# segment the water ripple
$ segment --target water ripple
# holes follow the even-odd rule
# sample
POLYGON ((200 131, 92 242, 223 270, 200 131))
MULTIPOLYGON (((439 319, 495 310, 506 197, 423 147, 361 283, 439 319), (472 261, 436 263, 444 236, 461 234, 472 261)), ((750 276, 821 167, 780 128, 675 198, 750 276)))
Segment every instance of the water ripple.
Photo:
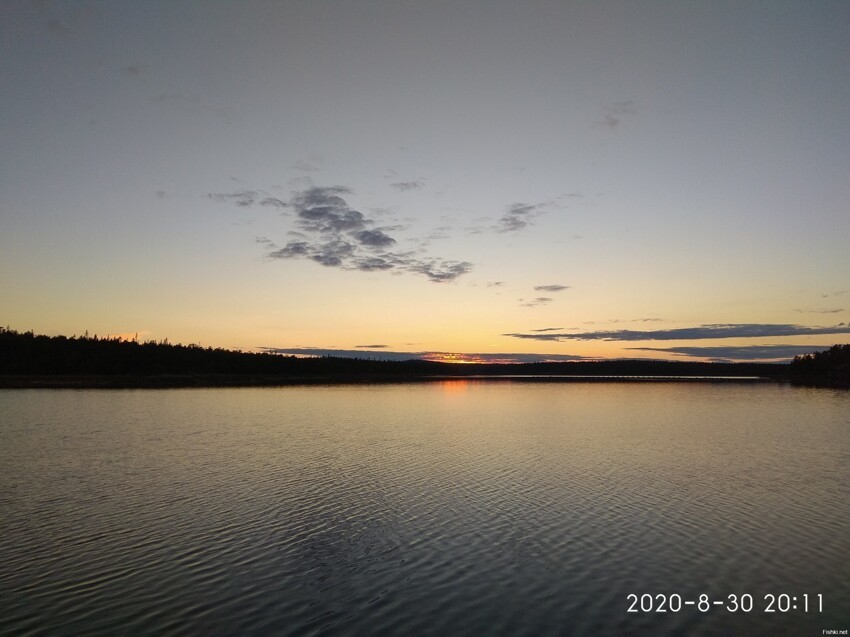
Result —
POLYGON ((0 459, 0 591, 0 634, 112 633, 136 634, 425 635, 537 635, 814 633, 850 618, 848 443, 848 395, 775 386, 469 383, 448 393, 436 385, 170 391, 0 391, 4 447, 0 459), (659 592, 724 597, 731 592, 822 594, 830 601, 822 614, 639 613, 627 614, 627 595, 659 592))

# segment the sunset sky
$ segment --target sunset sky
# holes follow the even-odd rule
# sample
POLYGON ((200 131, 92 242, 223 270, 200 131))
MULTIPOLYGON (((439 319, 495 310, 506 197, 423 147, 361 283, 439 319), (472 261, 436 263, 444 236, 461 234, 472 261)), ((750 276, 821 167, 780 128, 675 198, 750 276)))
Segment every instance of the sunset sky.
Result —
POLYGON ((850 339, 850 2, 728 2, 431 0, 230 2, 66 2, 5 0, 0 12, 0 324, 37 333, 118 335, 231 348, 381 356, 518 360, 612 357, 778 361, 850 339))

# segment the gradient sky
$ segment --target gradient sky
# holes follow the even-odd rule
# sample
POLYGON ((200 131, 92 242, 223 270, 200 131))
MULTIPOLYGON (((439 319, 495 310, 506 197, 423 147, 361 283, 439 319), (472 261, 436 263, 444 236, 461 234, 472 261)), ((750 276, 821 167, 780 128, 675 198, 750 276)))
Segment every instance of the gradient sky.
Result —
POLYGON ((611 357, 747 360, 778 359, 850 341, 850 2, 651 2, 489 1, 67 2, 5 0, 0 7, 0 322, 12 328, 50 334, 123 334, 210 346, 325 352, 476 354, 488 359, 611 357))

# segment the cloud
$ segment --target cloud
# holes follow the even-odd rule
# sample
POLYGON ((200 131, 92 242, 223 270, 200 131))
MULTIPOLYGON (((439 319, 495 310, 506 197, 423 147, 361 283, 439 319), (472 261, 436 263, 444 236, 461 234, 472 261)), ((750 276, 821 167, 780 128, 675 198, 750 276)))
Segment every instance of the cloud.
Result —
POLYGON ((321 170, 319 162, 315 161, 305 160, 300 160, 293 162, 290 166, 291 169, 307 172, 315 172, 321 170))
POLYGON ((796 309, 795 311, 799 313, 810 313, 825 314, 840 313, 846 310, 843 308, 832 308, 830 309, 796 309))
POLYGON ((332 267, 340 267, 355 252, 355 246, 342 240, 334 240, 323 244, 318 245, 318 249, 308 256, 312 259, 322 265, 332 267))
POLYGON ((258 190, 244 190, 231 193, 210 193, 206 197, 218 202, 234 204, 239 207, 250 207, 256 204, 284 211, 287 216, 293 216, 296 230, 288 233, 293 238, 280 248, 267 237, 257 241, 268 248, 267 256, 274 259, 308 259, 324 266, 369 272, 387 270, 419 274, 434 282, 450 282, 472 270, 472 263, 417 255, 412 252, 397 252, 388 250, 398 242, 388 233, 401 228, 397 226, 375 227, 375 221, 349 205, 344 196, 352 193, 349 188, 342 186, 318 187, 311 185, 302 190, 295 191, 288 202, 275 197, 264 197, 258 190))
POLYGON ((389 236, 380 230, 365 230, 358 232, 354 235, 361 244, 374 247, 385 247, 396 243, 395 239, 389 236))
POLYGON ((527 301, 523 302, 523 299, 519 299, 521 306, 526 307, 533 307, 542 305, 547 304, 554 300, 550 297, 535 297, 537 298, 527 301))
POLYGON ((395 264, 385 258, 377 257, 363 257, 357 259, 355 263, 356 269, 367 272, 372 271, 385 270, 389 270, 395 267, 395 264))
POLYGON ((555 331, 563 329, 564 328, 558 327, 549 327, 545 328, 542 328, 530 330, 530 331, 535 332, 546 332, 555 331))
POLYGON ((681 356, 703 359, 709 359, 716 362, 739 362, 743 361, 784 362, 790 361, 795 356, 829 349, 830 345, 797 345, 778 344, 774 345, 730 346, 701 347, 699 346, 687 347, 656 348, 652 347, 628 348, 633 350, 663 352, 681 356))
POLYGON ((534 289, 536 291, 541 291, 553 293, 562 291, 570 288, 571 286, 562 285, 556 284, 550 285, 543 285, 535 286, 534 289))
POLYGON ((279 210, 287 207, 288 204, 280 199, 273 197, 266 197, 259 202, 259 205, 267 207, 273 207, 279 210))
POLYGON ((425 360, 439 362, 470 363, 523 363, 598 360, 576 355, 562 354, 502 353, 468 353, 446 352, 408 352, 386 351, 384 345, 373 345, 369 346, 356 346, 356 349, 293 348, 283 348, 261 347, 260 350, 270 353, 311 357, 320 357, 325 356, 347 358, 367 358, 380 360, 393 361, 425 360))
POLYGON ((257 243, 266 246, 271 249, 277 249, 276 244, 266 237, 259 236, 255 237, 255 243, 257 243))
POLYGON ((519 231, 528 226, 534 218, 544 212, 542 204, 514 203, 508 207, 506 211, 498 221, 497 225, 494 229, 498 232, 506 233, 519 231))
POLYGON ((617 129, 625 117, 629 117, 633 116, 638 112, 634 102, 630 100, 626 101, 616 102, 604 109, 604 113, 602 119, 596 123, 598 126, 612 130, 617 129))
POLYGON ((207 195, 208 198, 221 203, 233 203, 240 207, 250 207, 256 202, 258 194, 257 191, 246 190, 232 193, 211 193, 207 195))
POLYGON ((407 270, 425 275, 431 280, 435 282, 440 282, 451 281, 458 277, 471 271, 472 267, 471 263, 464 261, 460 262, 454 261, 445 261, 438 259, 432 259, 428 260, 412 260, 407 263, 407 270))
POLYGON ((367 220, 361 213, 349 207, 345 199, 339 195, 344 194, 350 194, 351 190, 342 186, 331 187, 312 187, 296 194, 290 201, 290 205, 296 212, 298 219, 297 225, 306 231, 322 234, 334 234, 339 232, 364 229, 367 220))
POLYGON ((291 241, 285 246, 270 253, 269 256, 273 258, 289 258, 310 256, 310 245, 305 241, 291 241))
POLYGON ((424 183, 423 180, 416 180, 412 181, 406 181, 391 183, 390 186, 399 192, 403 192, 420 189, 424 187, 424 183))
POLYGON ((505 281, 494 281, 486 283, 486 287, 490 288, 493 287, 501 287, 505 285, 505 281))
POLYGON ((661 330, 632 330, 598 331, 567 333, 510 333, 502 335, 518 338, 551 341, 577 340, 582 341, 596 340, 609 341, 683 340, 695 340, 729 338, 747 338, 836 334, 850 334, 850 327, 842 325, 827 327, 810 327, 788 324, 709 324, 695 327, 661 330))

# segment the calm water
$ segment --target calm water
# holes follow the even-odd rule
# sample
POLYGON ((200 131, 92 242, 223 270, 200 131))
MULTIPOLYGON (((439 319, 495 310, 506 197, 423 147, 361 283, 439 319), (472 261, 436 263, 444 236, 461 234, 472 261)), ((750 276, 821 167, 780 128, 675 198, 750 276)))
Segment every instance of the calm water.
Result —
POLYGON ((529 383, 452 381, 431 384, 202 390, 1 390, 0 398, 0 634, 430 635, 803 634, 850 628, 850 392, 743 383, 529 383), (679 594, 683 601, 752 594, 752 612, 683 606, 681 612, 628 612, 630 594, 679 594), (796 596, 797 611, 763 613, 768 594, 796 596))

